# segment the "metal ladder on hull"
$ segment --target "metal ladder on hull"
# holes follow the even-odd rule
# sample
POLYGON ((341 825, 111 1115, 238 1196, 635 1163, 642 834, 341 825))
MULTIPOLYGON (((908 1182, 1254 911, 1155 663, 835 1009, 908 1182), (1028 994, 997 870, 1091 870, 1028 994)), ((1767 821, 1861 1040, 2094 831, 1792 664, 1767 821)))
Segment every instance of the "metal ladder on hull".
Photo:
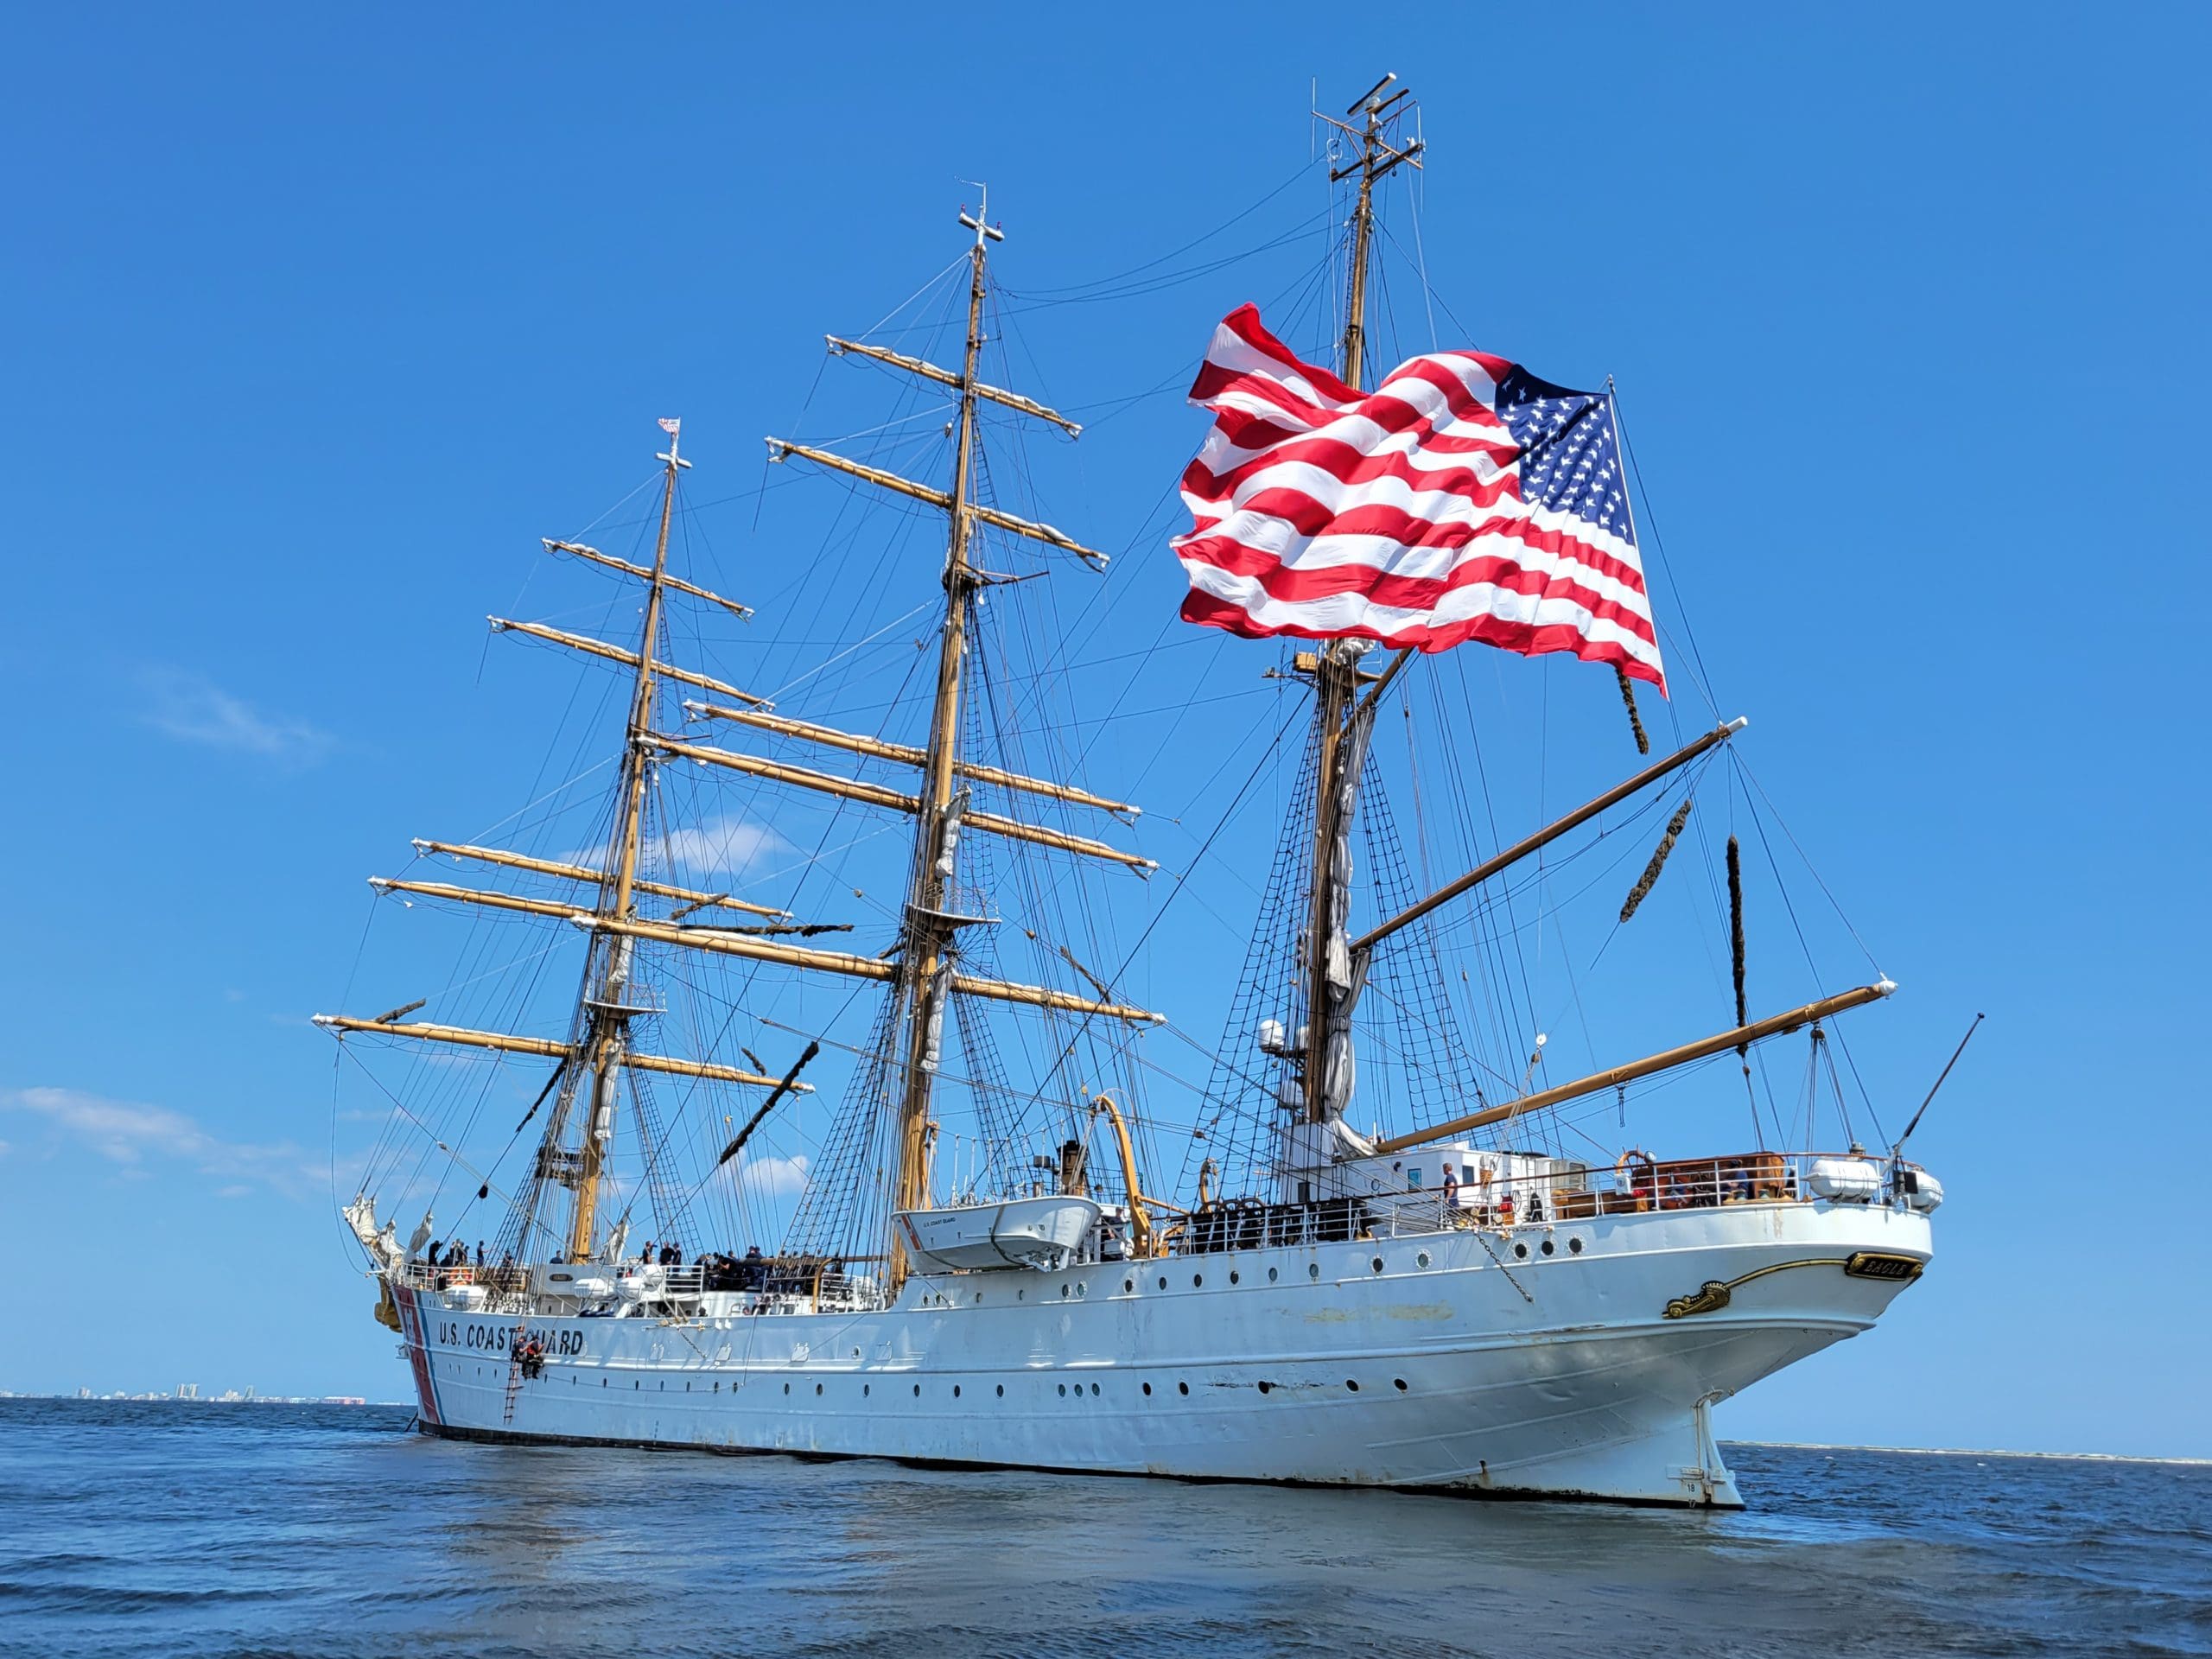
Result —
POLYGON ((523 1351, 531 1339, 531 1332, 526 1325, 518 1325, 512 1333, 508 1344, 510 1361, 509 1371, 505 1384, 502 1421, 504 1425, 512 1425, 518 1395, 525 1379, 523 1369, 523 1351))

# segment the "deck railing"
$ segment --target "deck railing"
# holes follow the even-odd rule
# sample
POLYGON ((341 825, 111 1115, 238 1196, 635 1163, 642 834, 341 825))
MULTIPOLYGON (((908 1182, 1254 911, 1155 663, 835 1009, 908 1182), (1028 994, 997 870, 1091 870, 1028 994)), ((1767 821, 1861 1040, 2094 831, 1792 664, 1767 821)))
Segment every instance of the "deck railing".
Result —
POLYGON ((1867 1198, 1878 1202, 1886 1199, 1890 1173, 1886 1160, 1855 1150, 1847 1154, 1759 1152, 1664 1161, 1631 1152, 1611 1169, 1590 1168, 1569 1181, 1556 1174, 1461 1184, 1450 1192, 1431 1186, 1375 1196, 1368 1202, 1379 1218, 1389 1217, 1398 1231, 1419 1230, 1425 1216, 1433 1227, 1517 1224, 1752 1204, 1805 1202, 1818 1196, 1810 1179, 1813 1164, 1822 1160, 1849 1160, 1879 1171, 1879 1185, 1867 1198))
POLYGON ((1821 1159, 1847 1159, 1881 1170, 1881 1185, 1869 1200, 1886 1201, 1889 1173, 1885 1160, 1861 1154, 1756 1153, 1663 1161, 1631 1153, 1613 1167, 1463 1183, 1453 1187, 1412 1186, 1317 1202, 1271 1204, 1255 1200, 1230 1201, 1195 1211, 1173 1230, 1171 1248, 1181 1254, 1205 1254, 1281 1246, 1300 1247, 1358 1237, 1400 1236, 1474 1226, 1499 1227, 1758 1203, 1794 1203, 1816 1197, 1809 1179, 1812 1164, 1821 1159))
POLYGON ((473 1287, 484 1292, 486 1303, 492 1307, 532 1294, 582 1295, 588 1303, 694 1302, 706 1293, 736 1293, 757 1299, 750 1311, 785 1311, 791 1304, 841 1308, 863 1305, 879 1294, 875 1278, 823 1262, 765 1259, 747 1262, 726 1258, 710 1264, 696 1262, 679 1265, 642 1262, 477 1266, 409 1261, 395 1271, 396 1281, 425 1292, 448 1293, 473 1287), (576 1287, 588 1280, 606 1286, 588 1294, 576 1287))
MULTIPOLYGON (((1632 1152, 1613 1167, 1463 1183, 1451 1188, 1421 1186, 1303 1203, 1226 1202, 1192 1211, 1167 1229, 1172 1253, 1194 1255, 1316 1244, 1478 1227, 1503 1227, 1742 1205, 1802 1202, 1815 1198, 1812 1166, 1821 1160, 1849 1160, 1878 1173, 1865 1202, 1889 1203, 1896 1174, 1888 1160, 1854 1150, 1843 1154, 1760 1152, 1662 1161, 1632 1152)), ((880 1281, 831 1259, 719 1257, 709 1263, 582 1263, 564 1268, 574 1278, 607 1281, 608 1291, 590 1299, 612 1303, 695 1303, 705 1293, 735 1293, 750 1298, 742 1312, 769 1313, 875 1306, 882 1298, 880 1281)), ((552 1280, 564 1267, 444 1265, 414 1260, 397 1270, 399 1283, 439 1293, 474 1285, 493 1307, 537 1294, 576 1294, 552 1280)))

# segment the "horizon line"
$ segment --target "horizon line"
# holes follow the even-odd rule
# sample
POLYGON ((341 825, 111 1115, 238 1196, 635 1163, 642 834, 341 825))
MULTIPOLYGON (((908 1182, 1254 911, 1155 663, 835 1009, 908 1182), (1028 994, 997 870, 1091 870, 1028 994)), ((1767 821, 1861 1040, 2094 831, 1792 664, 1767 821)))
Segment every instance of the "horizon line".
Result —
POLYGON ((1724 1444, 1767 1449, 1868 1452, 1919 1456, 2031 1459, 2072 1461, 2090 1461, 2201 1466, 2212 1466, 2212 1457, 2117 1453, 2099 1452, 2015 1450, 1991 1448, 1908 1446, 1847 1443, 1800 1442, 1746 1440, 1721 1436, 1724 1444))

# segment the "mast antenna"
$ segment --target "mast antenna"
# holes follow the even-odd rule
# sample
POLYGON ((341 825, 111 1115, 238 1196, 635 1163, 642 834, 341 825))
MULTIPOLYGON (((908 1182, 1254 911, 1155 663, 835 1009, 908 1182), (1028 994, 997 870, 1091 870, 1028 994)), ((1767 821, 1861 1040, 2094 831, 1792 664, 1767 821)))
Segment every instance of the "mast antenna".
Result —
POLYGON ((1005 238, 1002 228, 988 224, 988 185, 981 181, 958 180, 955 181, 974 185, 980 192, 978 213, 970 217, 963 203, 958 219, 962 225, 975 231, 976 248, 981 251, 986 239, 1002 242, 1005 238))

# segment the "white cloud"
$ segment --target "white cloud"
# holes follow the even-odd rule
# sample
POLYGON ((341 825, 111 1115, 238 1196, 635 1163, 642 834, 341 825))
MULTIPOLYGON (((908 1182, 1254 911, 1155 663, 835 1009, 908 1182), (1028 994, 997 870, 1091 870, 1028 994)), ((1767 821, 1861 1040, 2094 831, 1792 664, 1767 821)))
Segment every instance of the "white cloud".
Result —
POLYGON ((740 817, 717 816, 692 825, 670 829, 658 841, 662 861, 667 866, 696 876, 741 874, 760 860, 784 848, 785 844, 769 827, 740 817))
MULTIPOLYGON (((669 829, 650 842, 645 849, 648 868, 696 878, 740 875, 760 860, 787 849, 789 844, 767 826, 739 817, 717 815, 692 824, 669 829)), ((605 844, 571 849, 555 856, 568 862, 598 868, 608 855, 605 844)))
POLYGON ((296 1198, 327 1186, 327 1171, 307 1152, 290 1142, 260 1144, 227 1141, 207 1133, 192 1117, 162 1107, 116 1101, 68 1088, 35 1087, 0 1090, 0 1109, 41 1117, 57 1135, 74 1141, 118 1166, 124 1175, 142 1178, 152 1173, 144 1166, 149 1160, 239 1183, 257 1183, 296 1198))
POLYGON ((196 674, 171 670, 149 670, 140 676, 142 693, 150 702, 143 718, 151 727, 181 741, 270 758, 311 763, 322 758, 334 745, 330 735, 305 720, 265 713, 196 674))
POLYGON ((787 1157, 767 1155, 741 1159, 734 1177, 746 1192, 754 1196, 778 1198, 797 1194, 807 1185, 810 1160, 804 1154, 787 1157))

